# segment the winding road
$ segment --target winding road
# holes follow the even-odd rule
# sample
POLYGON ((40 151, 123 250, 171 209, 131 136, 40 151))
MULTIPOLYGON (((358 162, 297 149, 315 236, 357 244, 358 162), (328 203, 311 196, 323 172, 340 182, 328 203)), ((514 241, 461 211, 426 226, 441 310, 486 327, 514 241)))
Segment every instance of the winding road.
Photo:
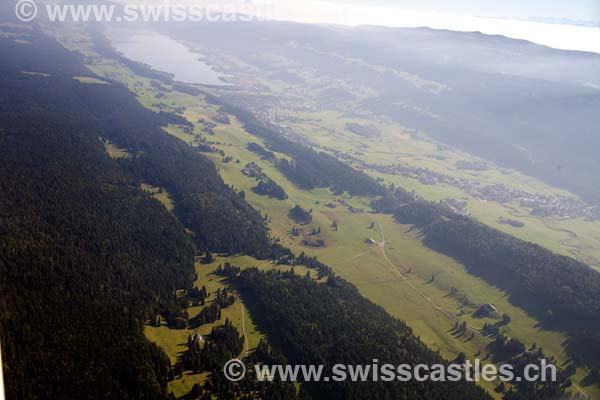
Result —
MULTIPOLYGON (((404 282, 422 297, 432 306, 438 311, 450 319, 459 323, 459 319, 439 306, 432 300, 427 296, 418 288, 414 285, 398 270, 397 266, 393 264, 387 255, 385 251, 385 237, 382 225, 377 221, 380 230, 382 241, 376 243, 381 250, 384 257, 387 262, 391 268, 392 272, 399 276, 404 282)), ((587 396, 584 390, 578 385, 573 382, 573 387, 578 391, 585 396, 587 396)), ((467 328, 474 332, 480 333, 480 330, 473 327, 467 325, 467 328)), ((402 269, 408 270, 407 266, 401 265, 402 269)))
MULTIPOLYGON (((405 275, 399 271, 398 267, 390 260, 385 250, 385 236, 382 225, 378 222, 377 223, 380 229, 382 240, 381 242, 375 242, 381 250, 385 260, 390 267, 390 270, 399 277, 411 288, 417 293, 439 312, 446 316, 452 321, 459 322, 459 319, 447 311, 443 309, 439 306, 430 298, 405 277, 405 275)), ((469 330, 479 333, 479 330, 470 326, 466 326, 469 330)), ((408 270, 409 268, 401 264, 402 269, 408 270)))

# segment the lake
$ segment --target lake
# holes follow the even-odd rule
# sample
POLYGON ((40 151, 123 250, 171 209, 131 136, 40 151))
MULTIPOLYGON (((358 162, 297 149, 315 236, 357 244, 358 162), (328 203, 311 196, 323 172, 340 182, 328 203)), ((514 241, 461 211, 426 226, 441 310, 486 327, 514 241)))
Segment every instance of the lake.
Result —
POLYGON ((177 81, 194 84, 215 85, 228 85, 220 78, 224 74, 220 74, 198 58, 202 56, 193 52, 185 45, 172 39, 168 36, 153 32, 137 32, 133 34, 129 31, 115 31, 108 33, 112 46, 130 60, 145 64, 156 70, 172 74, 177 81))

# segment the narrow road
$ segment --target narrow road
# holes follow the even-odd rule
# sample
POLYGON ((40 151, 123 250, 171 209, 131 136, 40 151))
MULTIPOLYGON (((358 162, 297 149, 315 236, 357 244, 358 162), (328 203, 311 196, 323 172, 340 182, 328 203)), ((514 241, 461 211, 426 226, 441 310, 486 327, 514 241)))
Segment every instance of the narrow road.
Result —
MULTIPOLYGON (((397 275, 415 291, 429 303, 438 311, 450 319, 459 323, 459 319, 450 313, 444 310, 440 307, 428 297, 419 289, 415 286, 407 279, 405 277, 391 261, 387 255, 385 251, 385 238, 383 229, 381 224, 378 222, 379 227, 381 232, 382 242, 377 243, 380 248, 385 259, 392 269, 393 272, 397 275)), ((578 385, 573 382, 573 387, 578 391, 585 396, 587 396, 584 390, 578 385)), ((468 325, 467 324, 467 328, 474 332, 480 333, 480 330, 468 325)), ((401 265, 405 270, 408 270, 407 266, 401 265)))
MULTIPOLYGON (((378 221, 378 225, 380 229, 382 240, 382 242, 377 243, 380 248, 385 259, 391 268, 391 271, 399 277, 410 287, 431 305, 438 311, 453 321, 459 322, 459 319, 450 313, 446 311, 439 306, 430 298, 405 277, 405 275, 400 272, 397 266, 392 263, 387 254, 385 250, 385 235, 382 226, 378 221)), ((475 332, 479 332, 479 330, 471 326, 467 326, 467 328, 475 332)), ((408 270, 407 266, 401 265, 405 270, 408 270)))
POLYGON ((501 204, 503 208, 507 209, 510 215, 517 218, 523 218, 532 220, 536 222, 542 222, 545 228, 558 233, 566 234, 569 237, 560 239, 558 241, 575 259, 591 266, 600 267, 600 260, 592 255, 584 253, 584 251, 576 241, 580 238, 575 232, 566 229, 554 227, 550 222, 548 218, 541 218, 528 215, 522 215, 513 206, 506 204, 501 204))
POLYGON ((242 323, 242 333, 244 337, 244 347, 242 353, 243 357, 247 357, 249 350, 249 346, 248 337, 246 333, 245 322, 245 308, 240 298, 241 315, 242 323))
POLYGON ((376 250, 378 248, 374 247, 367 251, 357 255, 344 261, 336 263, 330 264, 331 266, 335 266, 340 265, 353 261, 370 253, 376 250))

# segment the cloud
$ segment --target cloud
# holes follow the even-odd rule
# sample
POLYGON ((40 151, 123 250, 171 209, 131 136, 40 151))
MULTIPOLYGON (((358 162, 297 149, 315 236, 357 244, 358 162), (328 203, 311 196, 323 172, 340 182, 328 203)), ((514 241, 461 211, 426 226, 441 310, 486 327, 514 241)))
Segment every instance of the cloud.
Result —
POLYGON ((492 35, 502 35, 516 39, 522 39, 559 49, 587 51, 600 53, 600 28, 546 23, 529 21, 470 16, 428 11, 411 10, 387 7, 350 4, 329 1, 305 0, 143 0, 115 0, 123 3, 159 4, 194 4, 198 5, 213 4, 238 6, 250 3, 260 7, 261 17, 277 20, 310 23, 324 23, 350 26, 365 25, 373 25, 393 27, 428 27, 436 29, 446 29, 456 31, 477 31, 492 35))
POLYGON ((517 39, 522 39, 560 49, 588 51, 600 53, 600 28, 553 24, 528 21, 468 16, 428 11, 409 10, 385 7, 343 4, 324 1, 296 0, 254 0, 258 4, 262 4, 268 7, 271 17, 277 20, 284 20, 311 23, 327 23, 351 26, 364 25, 376 25, 394 27, 426 27, 459 31, 478 31, 486 34, 501 35, 517 39))

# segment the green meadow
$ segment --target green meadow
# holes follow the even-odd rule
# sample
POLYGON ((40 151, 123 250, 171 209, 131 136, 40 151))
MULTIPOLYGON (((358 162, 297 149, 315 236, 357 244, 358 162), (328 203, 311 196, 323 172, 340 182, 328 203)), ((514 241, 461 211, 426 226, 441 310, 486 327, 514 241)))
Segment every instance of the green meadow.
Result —
MULTIPOLYGON (((221 318, 213 323, 201 325, 197 328, 176 329, 169 327, 164 320, 159 327, 146 324, 144 332, 147 338, 162 347, 174 365, 187 348, 188 335, 199 334, 204 338, 209 335, 214 327, 223 325, 228 318, 232 323, 245 338, 244 351, 238 356, 243 357, 255 349, 261 339, 266 339, 266 335, 258 329, 253 320, 243 301, 237 292, 233 291, 235 298, 235 303, 227 308, 222 309, 221 318)), ((280 268, 289 271, 290 267, 277 266, 246 256, 238 256, 228 257, 216 256, 214 263, 206 264, 197 261, 195 266, 198 277, 194 285, 200 289, 205 286, 209 294, 205 306, 192 306, 187 309, 188 318, 191 318, 198 314, 203 308, 209 306, 214 300, 216 291, 226 289, 228 285, 224 278, 215 274, 219 265, 229 262, 233 265, 243 268, 254 267, 265 269, 280 268)), ((190 371, 185 372, 169 383, 169 392, 173 392, 177 398, 187 395, 196 383, 202 384, 211 376, 206 373, 195 374, 190 371)), ((310 274, 316 279, 316 272, 297 265, 294 269, 296 274, 303 275, 310 274)))
MULTIPOLYGON (((403 164, 411 167, 422 168, 458 179, 465 179, 485 185, 502 184, 510 188, 548 195, 577 197, 564 190, 552 187, 534 178, 512 170, 505 170, 487 161, 489 169, 482 171, 459 170, 456 166, 458 161, 479 162, 483 160, 453 148, 445 147, 441 150, 438 143, 420 131, 416 134, 396 123, 376 117, 372 118, 347 118, 340 111, 324 110, 314 113, 303 113, 281 110, 279 114, 281 119, 315 143, 334 150, 350 154, 366 163, 385 165, 403 164), (376 128, 381 135, 375 139, 362 137, 347 130, 346 123, 355 123, 376 128), (291 122, 285 121, 292 116, 291 122)), ((468 200, 468 211, 475 217, 489 225, 523 239, 540 245, 560 254, 571 256, 600 271, 600 221, 590 222, 580 218, 570 219, 532 216, 530 210, 515 203, 506 204, 478 199, 460 188, 444 184, 427 185, 412 178, 379 173, 366 169, 370 175, 415 191, 428 200, 437 201, 450 198, 468 200), (525 223, 524 228, 514 228, 497 222, 500 216, 525 223)))
MULTIPOLYGON (((529 346, 535 343, 543 348, 546 353, 555 357, 562 366, 568 361, 562 344, 566 337, 563 333, 540 330, 537 321, 510 303, 507 294, 468 273, 463 265, 424 246, 421 232, 413 227, 396 223, 391 217, 369 214, 368 199, 333 195, 329 190, 323 189, 308 191, 297 189, 271 164, 246 149, 245 145, 250 142, 263 143, 242 130, 237 123, 216 130, 216 137, 227 155, 240 160, 240 165, 234 162, 224 163, 221 157, 213 157, 224 179, 238 190, 243 190, 249 202, 270 217, 270 226, 274 236, 279 237, 283 243, 298 252, 302 251, 317 256, 332 267, 335 272, 356 285, 362 294, 409 324, 423 341, 451 360, 463 351, 468 357, 486 358, 489 339, 477 334, 473 337, 458 337, 451 332, 457 320, 466 321, 469 327, 478 330, 487 322, 494 323, 490 318, 473 318, 473 313, 481 304, 493 303, 501 312, 509 314, 512 322, 502 329, 507 335, 516 337, 529 346), (251 189, 256 183, 255 179, 243 175, 240 170, 248 161, 258 164, 268 176, 284 188, 290 198, 284 201, 272 199, 254 194, 251 189), (297 204, 308 210, 312 209, 312 223, 300 226, 289 219, 287 212, 297 204), (313 230, 321 228, 319 238, 325 240, 325 248, 306 247, 301 243, 313 230), (376 223, 381 223, 386 239, 385 251, 394 266, 389 265, 378 246, 365 243, 367 239, 382 240, 376 223), (364 208, 364 213, 351 213, 346 206, 341 205, 340 200, 357 208, 364 208), (299 228, 301 233, 298 237, 291 235, 292 228, 299 228), (460 296, 450 296, 451 287, 459 290, 460 296), (337 222, 338 230, 332 228, 333 220, 337 222), (336 208, 328 208, 328 203, 336 204, 336 208), (405 281, 398 273, 405 275, 405 281), (433 275, 435 280, 429 283, 433 275), (370 228, 373 221, 376 225, 370 228)), ((579 371, 575 378, 580 381, 585 377, 586 371, 579 371)), ((596 388, 583 388, 587 395, 596 388)))
MULTIPOLYGON (((327 263, 341 276, 356 285, 362 294, 408 324, 423 341, 451 360, 462 352, 469 358, 486 358, 489 339, 476 332, 485 322, 495 322, 488 318, 475 318, 472 313, 482 304, 490 303, 511 317, 511 322, 501 329, 529 346, 535 343, 562 366, 568 361, 562 344, 566 338, 564 333, 542 330, 536 320, 512 304, 507 294, 468 273, 463 265, 424 246, 422 232, 411 226, 398 224, 389 216, 370 214, 369 199, 344 195, 336 196, 327 189, 300 190, 288 181, 272 164, 246 149, 248 143, 264 144, 261 140, 248 134, 233 116, 230 124, 217 124, 213 135, 203 134, 200 119, 211 120, 219 111, 201 98, 167 90, 160 96, 149 80, 136 76, 121 65, 102 59, 83 43, 69 43, 94 60, 89 69, 106 79, 115 79, 127 85, 137 96, 141 104, 153 110, 180 111, 195 127, 192 135, 176 127, 165 127, 166 132, 192 144, 199 134, 233 160, 228 162, 218 153, 209 154, 226 182, 246 194, 246 199, 264 215, 268 215, 272 235, 298 253, 303 251, 327 263), (283 201, 257 195, 251 190, 258 182, 242 174, 241 169, 249 162, 257 163, 266 175, 284 188, 289 198, 283 201), (306 225, 298 225, 289 219, 288 212, 295 204, 312 211, 312 221, 306 225), (303 245, 313 230, 321 228, 317 237, 326 243, 321 249, 303 245), (458 336, 452 333, 457 321, 466 321, 473 336, 458 336), (379 223, 385 235, 384 251, 379 245, 366 243, 370 239, 376 242, 382 241, 379 223), (300 229, 298 237, 291 234, 293 227, 300 229), (350 206, 363 212, 350 211, 350 206), (453 287, 458 294, 450 294, 453 287)), ((421 134, 416 140, 402 128, 387 121, 342 118, 337 112, 294 114, 303 120, 292 127, 315 143, 354 155, 369 163, 393 164, 399 161, 455 176, 471 175, 474 180, 473 172, 452 170, 456 160, 473 160, 473 158, 455 150, 449 151, 447 160, 437 160, 426 156, 435 153, 437 144, 421 134), (382 133, 382 140, 369 140, 343 130, 347 122, 374 124, 382 133)), ((486 203, 469 198, 468 210, 483 222, 561 253, 600 260, 600 224, 576 220, 550 221, 529 217, 527 211, 515 206, 515 211, 496 203, 486 203), (526 227, 518 229, 499 224, 497 220, 501 216, 522 220, 526 227), (576 238, 564 231, 577 231, 576 238)), ((161 346, 174 362, 184 349, 191 330, 174 330, 164 326, 146 328, 147 337, 161 346)), ((404 186, 431 200, 469 196, 457 188, 422 184, 412 179, 373 173, 387 182, 404 186)), ((241 330, 245 328, 248 344, 246 351, 250 351, 264 335, 257 329, 238 296, 236 303, 223 311, 223 319, 228 318, 241 330)), ((506 183, 521 188, 536 188, 552 193, 564 193, 515 172, 506 175, 494 170, 477 172, 482 182, 506 183)), ((217 265, 226 259, 218 258, 214 264, 196 266, 199 277, 197 285, 205 285, 211 293, 226 284, 213 273, 217 265)), ((194 383, 204 381, 208 376, 185 374, 170 385, 178 398, 190 390, 194 383)), ((242 267, 281 268, 245 257, 233 257, 232 264, 242 267)), ((581 382, 588 372, 579 370, 575 377, 576 388, 591 397, 600 396, 598 388, 584 387, 581 382)), ((148 186, 144 187, 168 207, 173 207, 167 192, 148 186)), ((212 325, 205 325, 193 331, 204 335, 209 334, 212 325)), ((107 147, 112 156, 126 156, 121 149, 107 147)), ((189 308, 190 317, 198 312, 199 308, 189 308)), ((297 273, 306 274, 307 270, 296 266, 297 273)), ((494 385, 484 384, 493 395, 494 385)))

